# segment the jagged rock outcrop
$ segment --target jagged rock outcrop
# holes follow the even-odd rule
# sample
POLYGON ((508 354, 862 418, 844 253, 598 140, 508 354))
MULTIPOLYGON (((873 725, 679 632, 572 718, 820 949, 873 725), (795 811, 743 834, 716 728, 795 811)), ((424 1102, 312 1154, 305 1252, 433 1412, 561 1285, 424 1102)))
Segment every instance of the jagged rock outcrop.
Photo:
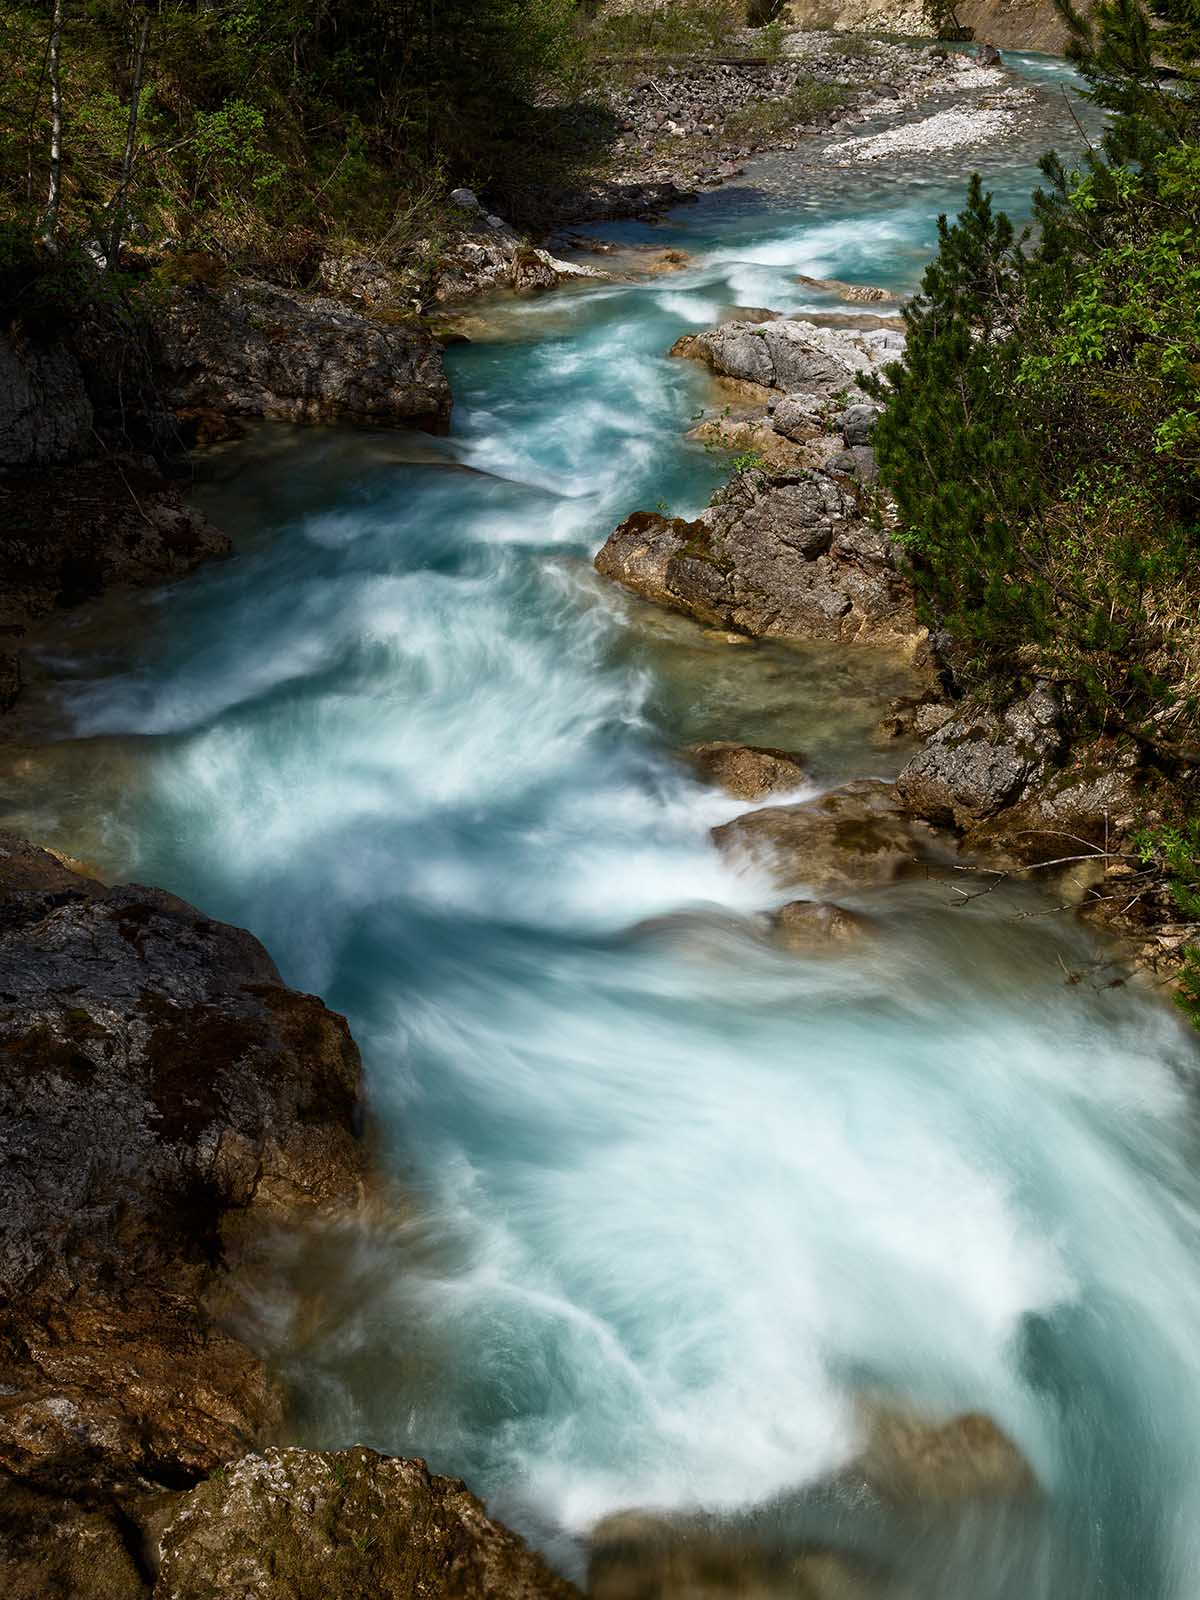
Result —
POLYGON ((897 357, 904 344, 902 332, 890 329, 859 331, 827 328, 799 319, 780 318, 766 322, 735 320, 697 334, 683 335, 672 348, 672 355, 703 361, 715 375, 757 384, 761 387, 857 403, 868 399, 857 383, 860 376, 897 357))
POLYGON ((153 356, 163 396, 175 409, 205 408, 232 415, 361 426, 409 426, 439 432, 448 426, 452 400, 438 342, 420 325, 380 321, 326 297, 313 296, 250 279, 219 286, 196 283, 178 291, 163 308, 155 323, 153 356))
POLYGON ((773 477, 752 471, 736 476, 700 517, 692 521, 637 512, 613 532, 594 560, 597 571, 650 600, 690 614, 708 625, 769 637, 891 643, 920 657, 927 636, 917 621, 909 588, 899 571, 891 539, 862 522, 856 492, 822 472, 773 477))
MULTIPOLYGON (((286 988, 267 953, 249 933, 213 921, 172 895, 135 885, 109 888, 12 834, 0 835, 0 1491, 0 1517, 16 1496, 35 1494, 46 1509, 48 1572, 60 1561, 52 1526, 70 1513, 108 1513, 151 1488, 182 1488, 249 1446, 280 1419, 280 1393, 256 1356, 218 1324, 209 1307, 227 1263, 268 1227, 355 1208, 364 1178, 359 1057, 344 1022, 317 999, 286 988)), ((38 1549, 0 1550, 0 1589, 37 1566, 38 1549)))
POLYGON ((272 1449, 240 1459, 180 1500, 159 1536, 161 1563, 154 1600, 424 1600, 572 1600, 579 1593, 511 1532, 489 1519, 481 1502, 458 1480, 431 1475, 422 1461, 380 1456, 365 1447, 335 1452, 272 1449))
MULTIPOLYGON (((1005 49, 1038 51, 1062 55, 1070 35, 1052 0, 957 0, 954 13, 959 22, 973 30, 974 37, 1005 49)), ((803 29, 916 36, 932 34, 926 9, 916 0, 789 0, 783 15, 793 25, 803 29)))
POLYGON ((906 812, 892 785, 877 779, 860 779, 806 802, 754 810, 714 829, 712 836, 719 849, 734 861, 767 871, 780 885, 804 884, 814 895, 825 896, 855 888, 891 884, 921 865, 944 855, 932 830, 906 812))
POLYGON ((80 364, 64 338, 38 340, 14 328, 0 332, 0 469, 18 466, 42 466, 74 460, 91 452, 93 412, 80 364))
POLYGON ((942 723, 930 737, 924 748, 907 763, 897 780, 897 789, 911 813, 939 824, 967 828, 1024 799, 1045 775, 1064 742, 1059 701, 1051 689, 1041 686, 999 712, 982 705, 968 706, 942 723))

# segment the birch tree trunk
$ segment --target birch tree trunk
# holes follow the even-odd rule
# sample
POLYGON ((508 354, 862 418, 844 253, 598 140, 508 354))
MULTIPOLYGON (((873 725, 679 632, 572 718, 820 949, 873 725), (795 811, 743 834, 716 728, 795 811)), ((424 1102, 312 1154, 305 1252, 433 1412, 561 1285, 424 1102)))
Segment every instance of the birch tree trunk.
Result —
POLYGON ((51 135, 49 184, 47 204, 42 223, 42 242, 52 252, 55 248, 62 189, 62 103, 60 67, 64 6, 64 0, 54 0, 49 53, 49 75, 51 99, 51 135))
POLYGON ((135 59, 130 108, 118 190, 112 205, 112 218, 106 243, 106 270, 114 270, 119 263, 120 252, 126 217, 128 193, 132 176, 148 39, 151 20, 149 11, 144 13, 135 59))

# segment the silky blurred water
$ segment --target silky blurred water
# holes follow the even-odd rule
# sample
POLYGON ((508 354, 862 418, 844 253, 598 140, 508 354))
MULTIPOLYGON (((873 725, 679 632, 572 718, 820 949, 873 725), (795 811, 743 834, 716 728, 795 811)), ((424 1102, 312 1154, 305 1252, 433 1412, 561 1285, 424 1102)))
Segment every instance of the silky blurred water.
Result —
MULTIPOLYGON (((45 702, 68 707, 72 735, 25 753, 4 777, 10 815, 112 870, 164 885, 263 937, 288 978, 345 1011, 363 1049, 383 1160, 404 1199, 398 1220, 307 1246, 252 1310, 294 1388, 296 1437, 329 1446, 359 1440, 461 1475, 573 1572, 595 1519, 626 1506, 739 1510, 787 1495, 850 1459, 859 1444, 855 1396, 883 1391, 937 1415, 984 1410, 1014 1436, 1045 1488, 1037 1505, 897 1530, 866 1516, 813 1530, 804 1506, 778 1515, 882 1561, 881 1593, 944 1600, 1184 1599, 1200 1590, 1200 1274, 1192 1042, 1163 1003, 1113 980, 1104 950, 1031 888, 1003 889, 966 905, 943 883, 850 897, 879 921, 878 937, 854 955, 808 960, 770 944, 760 914, 795 893, 722 863, 707 830, 745 807, 700 784, 674 752, 691 738, 736 737, 807 750, 817 784, 895 770, 905 751, 871 740, 878 712, 907 682, 902 664, 872 651, 734 646, 616 593, 592 574, 589 557, 615 522, 639 506, 698 511, 728 466, 682 437, 709 390, 695 365, 666 358, 673 339, 740 304, 828 310, 792 280, 798 272, 910 288, 963 184, 963 152, 913 165, 831 171, 779 156, 659 227, 596 230, 690 250, 686 272, 495 307, 486 339, 451 349, 455 423, 448 441, 268 429, 211 459, 202 499, 241 551, 157 601, 152 628, 111 619, 86 655, 68 635, 43 663, 45 702)), ((1027 194, 1042 125, 985 162, 1006 202, 1027 194)), ((1064 143, 1074 123, 1048 109, 1042 118, 1064 143)))

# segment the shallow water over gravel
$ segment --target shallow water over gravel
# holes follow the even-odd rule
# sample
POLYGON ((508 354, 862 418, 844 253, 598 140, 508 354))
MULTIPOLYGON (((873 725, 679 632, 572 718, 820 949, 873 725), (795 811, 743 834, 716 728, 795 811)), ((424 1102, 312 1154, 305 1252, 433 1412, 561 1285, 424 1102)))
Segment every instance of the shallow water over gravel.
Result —
MULTIPOLYGON (((855 1396, 880 1390, 939 1414, 986 1411, 1018 1440, 1046 1491, 1034 1506, 898 1528, 867 1512, 829 1525, 789 1498, 763 1524, 772 1539, 820 1537, 873 1555, 882 1594, 934 1600, 1185 1600, 1200 1588, 1200 1187, 1196 1175, 1193 1041, 1153 997, 1110 984, 1103 951, 1030 889, 1002 890, 965 906, 941 883, 852 898, 881 924, 861 954, 812 961, 763 940, 758 915, 788 893, 722 864, 707 831, 744 807, 700 785, 672 753, 688 739, 731 736, 808 750, 819 782, 894 771, 903 751, 874 745, 870 728, 904 671, 884 654, 730 646, 607 589, 588 560, 615 520, 642 505, 698 510, 725 467, 681 436, 707 394, 703 374, 663 352, 732 304, 829 309, 791 280, 799 272, 911 288, 933 239, 933 218, 962 192, 962 156, 920 167, 813 172, 780 155, 657 229, 596 230, 692 250, 686 273, 503 307, 503 336, 450 352, 458 410, 447 442, 268 430, 212 459, 204 499, 244 552, 166 595, 150 640, 114 624, 84 664, 69 637, 45 667, 48 694, 66 691, 75 734, 5 774, 9 810, 53 841, 184 895, 263 936, 288 978, 346 1011, 365 1053, 384 1160, 404 1196, 403 1214, 364 1237, 318 1241, 249 1309, 294 1383, 299 1436, 328 1446, 360 1440, 461 1475, 574 1572, 595 1519, 629 1505, 738 1511, 791 1492, 845 1462, 858 1448, 855 1396)), ((988 156, 1007 198, 1030 186, 1025 149, 988 156)))

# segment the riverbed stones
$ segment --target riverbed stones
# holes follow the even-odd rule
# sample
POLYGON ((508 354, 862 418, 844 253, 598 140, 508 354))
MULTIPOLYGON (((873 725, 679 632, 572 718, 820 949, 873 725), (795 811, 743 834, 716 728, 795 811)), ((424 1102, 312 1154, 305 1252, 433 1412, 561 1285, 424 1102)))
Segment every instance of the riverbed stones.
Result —
POLYGON ((772 747, 747 746, 728 741, 709 741, 688 746, 684 754, 703 777, 737 798, 753 802, 774 793, 794 791, 807 781, 808 774, 806 761, 802 754, 772 747))
POLYGON ((713 830, 714 843, 735 863, 767 871, 779 885, 805 884, 813 895, 823 897, 855 888, 891 884, 938 856, 933 832, 908 816, 893 786, 881 780, 860 779, 806 802, 751 811, 713 830))
POLYGON ((50 1500, 102 1508, 148 1488, 185 1485, 245 1449, 281 1419, 280 1393, 256 1355, 217 1322, 211 1309, 229 1265, 269 1229, 354 1212, 364 1183, 360 1062, 344 1021, 314 998, 286 988, 264 948, 248 933, 212 920, 164 891, 131 885, 109 888, 12 834, 0 837, 0 1346, 0 1474, 50 1500))
POLYGON ((910 589, 900 573, 890 537, 862 522, 855 489, 820 471, 770 477, 758 471, 737 475, 698 519, 688 521, 642 512, 629 517, 609 538, 595 559, 597 571, 648 599, 689 614, 707 626, 784 639, 887 643, 904 648, 914 659, 922 655, 926 633, 917 622, 910 589))
POLYGON ((579 1591, 552 1571, 521 1539, 489 1518, 483 1505, 460 1481, 430 1474, 422 1460, 386 1457, 364 1448, 326 1452, 274 1448, 241 1458, 183 1498, 158 1539, 161 1563, 154 1600, 418 1600, 576 1600, 579 1591))
POLYGON ((154 325, 153 353, 156 373, 165 401, 175 408, 207 407, 232 415, 358 426, 411 426, 442 433, 448 425, 452 401, 438 343, 418 323, 384 322, 332 299, 245 278, 228 283, 193 283, 177 291, 161 308, 154 325))

